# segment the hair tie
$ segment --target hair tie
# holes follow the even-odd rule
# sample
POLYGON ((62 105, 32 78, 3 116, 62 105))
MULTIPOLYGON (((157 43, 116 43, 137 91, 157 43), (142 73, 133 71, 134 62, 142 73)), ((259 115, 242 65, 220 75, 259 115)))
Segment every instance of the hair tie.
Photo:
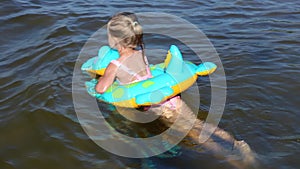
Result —
POLYGON ((133 26, 135 26, 139 23, 136 21, 135 21, 133 22, 133 26))

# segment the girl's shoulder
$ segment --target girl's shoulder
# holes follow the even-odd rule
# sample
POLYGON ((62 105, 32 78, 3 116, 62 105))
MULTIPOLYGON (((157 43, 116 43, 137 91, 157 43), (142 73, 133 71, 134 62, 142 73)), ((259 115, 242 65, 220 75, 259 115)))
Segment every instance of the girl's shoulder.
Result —
POLYGON ((127 57, 119 57, 118 59, 114 60, 111 61, 111 63, 118 67, 122 66, 121 65, 129 67, 132 66, 133 62, 135 64, 140 65, 140 62, 144 63, 144 58, 141 50, 136 50, 133 54, 127 57))
POLYGON ((133 56, 137 56, 135 55, 142 56, 143 55, 142 50, 135 50, 135 52, 131 55, 133 56))
POLYGON ((141 50, 134 50, 136 51, 129 56, 127 57, 121 57, 117 59, 119 62, 123 62, 127 60, 132 60, 133 59, 134 60, 138 58, 136 57, 141 57, 142 59, 143 55, 143 54, 141 50))

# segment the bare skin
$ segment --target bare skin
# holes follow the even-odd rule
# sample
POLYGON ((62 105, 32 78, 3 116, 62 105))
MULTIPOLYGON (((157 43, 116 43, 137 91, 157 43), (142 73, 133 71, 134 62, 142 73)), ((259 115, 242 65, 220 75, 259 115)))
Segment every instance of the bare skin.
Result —
MULTIPOLYGON (((103 76, 99 78, 98 82, 95 88, 95 90, 99 93, 104 93, 107 89, 114 81, 116 77, 116 75, 118 68, 117 66, 113 64, 109 64, 105 71, 103 76)), ((122 61, 126 60, 126 58, 132 55, 137 51, 132 48, 120 47, 118 47, 118 51, 120 55, 120 58, 117 60, 122 63, 122 61)))
MULTIPOLYGON (((247 143, 243 141, 237 141, 232 135, 225 131, 217 127, 209 139, 204 142, 200 141, 199 138, 200 133, 206 131, 203 131, 204 127, 204 122, 196 118, 196 121, 192 121, 191 119, 195 119, 195 115, 192 111, 184 101, 178 98, 175 110, 169 107, 169 105, 167 104, 163 106, 153 107, 148 110, 150 114, 153 113, 158 115, 161 122, 167 127, 171 127, 177 119, 180 113, 183 113, 183 119, 181 119, 178 125, 179 127, 177 133, 181 133, 186 131, 185 124, 189 123, 193 123, 193 127, 188 133, 186 137, 194 143, 192 144, 201 145, 201 149, 212 154, 218 158, 224 159, 231 165, 236 168, 242 169, 247 168, 258 168, 259 164, 256 160, 256 156, 247 143)), ((135 113, 131 113, 132 109, 122 109, 124 110, 119 112, 125 117, 129 115, 131 120, 134 120, 135 113)), ((172 144, 173 140, 172 139, 176 140, 176 134, 171 135, 165 138, 172 144)), ((214 127, 213 125, 210 127, 214 127)))
MULTIPOLYGON (((202 149, 206 150, 206 151, 210 152, 219 158, 224 158, 229 163, 235 167, 240 168, 257 168, 258 164, 256 160, 255 153, 251 149, 247 143, 243 141, 238 141, 231 135, 227 132, 217 127, 209 139, 204 142, 204 143, 199 140, 199 136, 202 131, 203 133, 204 126, 204 122, 198 119, 195 120, 193 128, 189 132, 186 136, 196 144, 201 145, 202 149)), ((155 112, 160 111, 164 111, 161 115, 160 120, 168 127, 172 125, 177 118, 180 112, 184 114, 183 118, 186 118, 182 121, 189 121, 189 119, 194 119, 195 115, 192 111, 186 104, 182 99, 178 99, 177 104, 179 105, 175 111, 167 107, 162 108, 162 110, 154 110, 155 112)))

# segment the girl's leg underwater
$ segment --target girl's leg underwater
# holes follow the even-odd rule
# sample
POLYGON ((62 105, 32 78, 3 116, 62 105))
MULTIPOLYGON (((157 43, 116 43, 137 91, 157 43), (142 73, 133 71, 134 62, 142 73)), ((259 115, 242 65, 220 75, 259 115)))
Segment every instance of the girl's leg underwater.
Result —
MULTIPOLYGON (((247 143, 243 141, 237 141, 232 135, 225 131, 217 127, 208 140, 202 142, 199 138, 200 133, 206 131, 203 131, 204 127, 204 122, 196 117, 196 116, 185 102, 181 99, 177 99, 176 109, 173 108, 173 104, 165 104, 159 107, 149 109, 154 113, 160 113, 160 119, 167 127, 171 127, 176 120, 180 113, 184 113, 180 117, 185 119, 180 119, 181 124, 179 130, 184 130, 185 125, 190 122, 190 123, 194 123, 192 128, 186 136, 195 143, 201 145, 201 149, 205 150, 213 154, 219 158, 223 158, 229 162, 232 165, 238 168, 258 168, 258 164, 255 153, 251 149, 247 143)), ((205 124, 211 127, 215 127, 210 124, 205 124)))

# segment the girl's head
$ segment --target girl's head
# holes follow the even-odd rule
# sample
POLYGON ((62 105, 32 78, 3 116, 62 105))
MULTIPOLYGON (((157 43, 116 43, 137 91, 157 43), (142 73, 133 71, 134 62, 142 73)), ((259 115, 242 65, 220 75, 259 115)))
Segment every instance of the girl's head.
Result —
POLYGON ((108 23, 107 28, 109 45, 113 48, 123 47, 130 48, 135 48, 140 45, 143 49, 143 31, 141 26, 138 22, 136 15, 132 13, 126 12, 122 12, 124 13, 119 13, 113 16, 108 23))

